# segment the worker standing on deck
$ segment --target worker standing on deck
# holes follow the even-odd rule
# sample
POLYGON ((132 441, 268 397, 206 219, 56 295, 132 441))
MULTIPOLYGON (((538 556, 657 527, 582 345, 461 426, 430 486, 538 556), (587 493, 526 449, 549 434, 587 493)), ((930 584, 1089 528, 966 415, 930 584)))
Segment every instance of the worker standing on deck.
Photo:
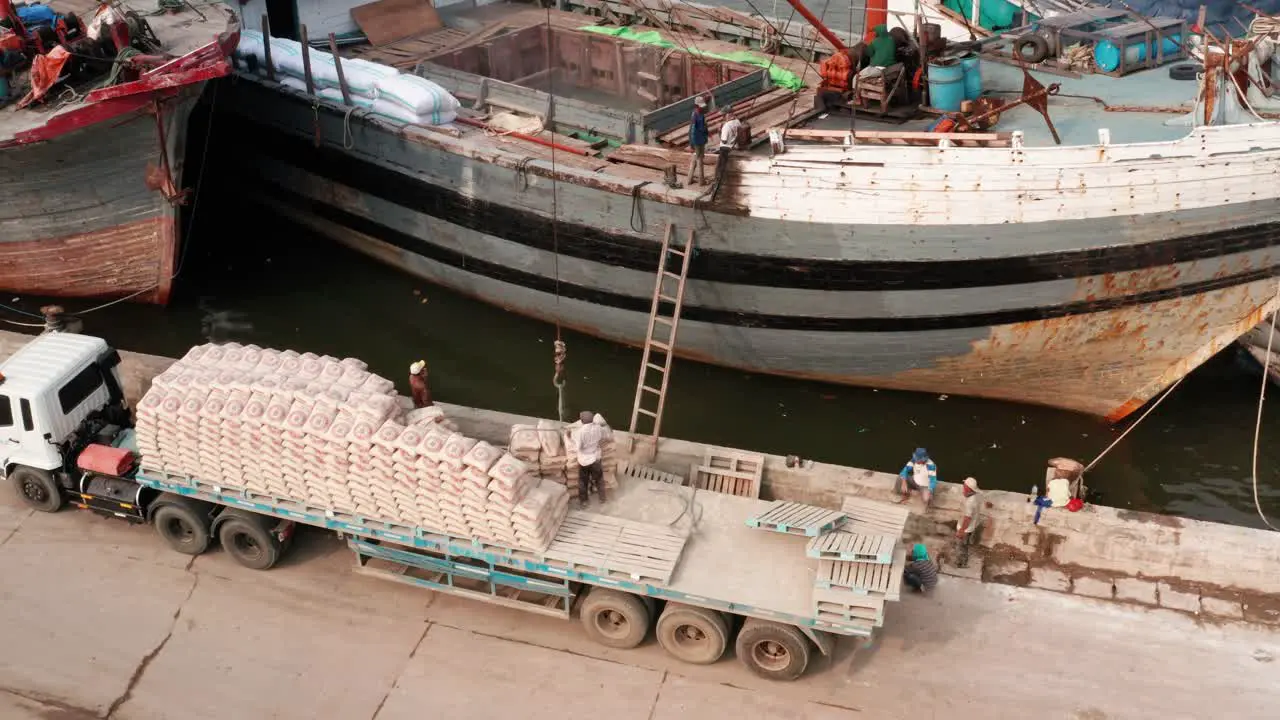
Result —
POLYGON ((931 590, 938 584, 938 568, 935 562, 929 558, 926 546, 918 542, 913 547, 912 560, 904 570, 903 579, 905 583, 913 589, 922 593, 931 590))
POLYGON ((705 96, 699 95, 694 100, 694 108, 691 119, 689 134, 689 142, 692 156, 688 172, 688 185, 705 184, 705 177, 704 162, 706 145, 708 140, 708 132, 705 113, 707 103, 705 96))
POLYGON ((895 486, 895 490, 902 495, 900 502, 904 503, 909 500, 913 491, 919 491, 926 507, 930 504, 937 482, 937 467, 925 448, 920 447, 915 450, 912 457, 899 473, 899 478, 895 486))
POLYGON ((968 566, 970 546, 980 538, 981 512, 982 502, 976 478, 969 477, 964 480, 962 490, 964 497, 962 508, 962 516, 958 522, 955 537, 955 561, 956 567, 963 568, 968 566))
POLYGON ((744 147, 740 135, 744 126, 743 120, 739 119, 731 106, 726 106, 722 112, 724 120, 720 133, 720 142, 718 150, 722 162, 731 149, 744 147))
POLYGON ((601 443, 607 438, 611 436, 612 432, 603 417, 590 411, 583 411, 580 415, 581 426, 575 436, 578 465, 579 463, 578 496, 579 502, 584 505, 588 502, 589 493, 594 489, 602 505, 606 500, 604 487, 601 443))
POLYGON ((411 364, 410 368, 409 381, 414 408, 422 408, 433 405, 427 380, 426 361, 420 360, 411 364))

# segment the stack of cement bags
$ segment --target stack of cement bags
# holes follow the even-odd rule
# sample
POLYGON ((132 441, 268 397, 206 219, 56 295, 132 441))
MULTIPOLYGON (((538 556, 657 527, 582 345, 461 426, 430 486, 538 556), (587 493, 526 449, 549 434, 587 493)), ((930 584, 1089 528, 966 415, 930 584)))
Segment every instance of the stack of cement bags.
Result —
MULTIPOLYGON (((582 425, 579 421, 566 425, 540 420, 536 426, 517 424, 512 427, 510 443, 512 455, 537 468, 533 471, 543 480, 556 482, 576 491, 579 475, 576 434, 582 425)), ((602 441, 601 453, 604 484, 607 489, 618 488, 616 442, 611 436, 602 441)))
MULTIPOLYGON (((439 85, 419 76, 402 73, 392 67, 359 59, 341 58, 344 79, 353 104, 368 109, 371 113, 410 124, 427 125, 440 125, 454 122, 460 102, 439 85)), ((296 90, 306 92, 305 75, 301 44, 296 41, 272 37, 270 41, 272 62, 279 82, 296 90)), ((318 97, 339 103, 343 102, 335 59, 330 53, 312 48, 309 52, 312 78, 318 97)), ((247 70, 251 66, 260 74, 265 75, 266 60, 264 39, 261 32, 243 29, 235 55, 247 70)))
POLYGON ((137 436, 144 467, 318 507, 536 551, 546 548, 567 512, 568 496, 564 488, 550 483, 543 489, 524 463, 500 449, 461 435, 436 407, 404 413, 391 381, 369 372, 363 362, 230 344, 198 346, 156 379, 137 409, 137 436))

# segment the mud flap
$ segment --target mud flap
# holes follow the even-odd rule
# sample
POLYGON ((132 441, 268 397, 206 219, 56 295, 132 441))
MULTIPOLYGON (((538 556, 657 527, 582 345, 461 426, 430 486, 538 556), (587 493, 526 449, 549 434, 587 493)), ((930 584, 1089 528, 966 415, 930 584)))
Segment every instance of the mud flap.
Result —
POLYGON ((830 657, 834 650, 835 641, 834 636, 827 632, 815 630, 809 627, 797 626, 815 645, 823 656, 830 657))

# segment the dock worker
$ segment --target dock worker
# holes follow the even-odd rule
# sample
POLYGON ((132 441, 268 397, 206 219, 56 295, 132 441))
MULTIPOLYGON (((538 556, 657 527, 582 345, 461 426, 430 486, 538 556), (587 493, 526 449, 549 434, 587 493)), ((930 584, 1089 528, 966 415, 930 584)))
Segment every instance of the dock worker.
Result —
POLYGON ((420 360, 411 364, 409 374, 409 381, 412 399, 415 409, 427 407, 433 405, 427 380, 426 361, 420 360))
POLYGON ((938 583, 938 566, 928 555, 926 546, 921 543, 915 543, 913 548, 911 561, 904 570, 903 579, 905 583, 915 591, 923 593, 933 589, 938 583))
POLYGON ((968 476, 964 481, 962 488, 964 498, 962 504, 961 517, 957 524, 955 536, 955 567, 963 568, 968 566, 970 548, 980 537, 982 497, 976 479, 968 476))
POLYGON ((937 482, 937 467, 925 448, 917 447, 911 458, 899 473, 899 478, 895 485, 895 490, 901 495, 900 504, 909 501, 913 490, 920 493, 926 507, 930 505, 937 482))
POLYGON ((705 174, 704 165, 705 151, 708 138, 708 132, 706 120, 706 109, 707 101, 704 95, 699 95, 694 100, 694 107, 691 118, 689 133, 689 143, 692 155, 688 171, 688 185, 705 184, 705 174))
POLYGON ((575 436, 577 459, 579 465, 578 494, 579 502, 583 505, 587 504, 590 492, 594 491, 602 504, 606 501, 603 479, 603 471, 601 443, 613 433, 601 415, 585 410, 580 413, 581 426, 575 436))
POLYGON ((724 119, 720 132, 720 143, 718 150, 722 160, 733 148, 741 148, 744 144, 740 136, 744 125, 743 121, 739 119, 731 106, 726 106, 722 112, 724 119))

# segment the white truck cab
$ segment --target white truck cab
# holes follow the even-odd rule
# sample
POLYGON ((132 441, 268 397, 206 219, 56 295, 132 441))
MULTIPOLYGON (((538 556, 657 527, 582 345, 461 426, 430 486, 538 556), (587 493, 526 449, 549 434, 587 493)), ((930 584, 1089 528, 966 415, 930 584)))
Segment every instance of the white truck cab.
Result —
POLYGON ((11 356, 0 367, 0 464, 6 476, 23 467, 55 476, 67 465, 67 452, 79 450, 71 447, 73 438, 82 432, 90 415, 113 406, 125 412, 118 354, 103 339, 79 334, 52 332, 38 336, 11 356))

